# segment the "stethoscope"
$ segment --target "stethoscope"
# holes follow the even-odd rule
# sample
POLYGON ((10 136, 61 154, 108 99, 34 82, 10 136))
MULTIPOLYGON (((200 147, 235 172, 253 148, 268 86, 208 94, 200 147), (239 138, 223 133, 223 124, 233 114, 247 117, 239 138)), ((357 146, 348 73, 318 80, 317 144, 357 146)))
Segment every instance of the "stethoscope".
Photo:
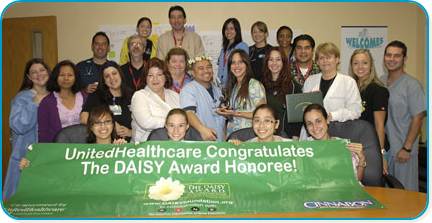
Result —
POLYGON ((93 72, 92 71, 92 66, 88 67, 86 71, 86 75, 91 76, 93 72))

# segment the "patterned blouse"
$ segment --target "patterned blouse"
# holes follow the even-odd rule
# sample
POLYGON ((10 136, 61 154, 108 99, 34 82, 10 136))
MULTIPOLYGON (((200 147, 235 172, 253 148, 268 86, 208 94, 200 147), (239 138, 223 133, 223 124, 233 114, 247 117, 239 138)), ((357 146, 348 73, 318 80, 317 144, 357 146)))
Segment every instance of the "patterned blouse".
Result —
MULTIPOLYGON (((230 99, 230 104, 233 110, 239 112, 253 112, 259 102, 264 101, 265 103, 266 98, 265 89, 261 82, 258 81, 254 78, 250 79, 248 88, 249 92, 249 96, 247 99, 243 100, 236 99, 239 90, 239 86, 235 85, 232 93, 230 99)), ((251 127, 252 125, 252 120, 240 117, 234 117, 227 123, 227 135, 239 129, 251 127)))

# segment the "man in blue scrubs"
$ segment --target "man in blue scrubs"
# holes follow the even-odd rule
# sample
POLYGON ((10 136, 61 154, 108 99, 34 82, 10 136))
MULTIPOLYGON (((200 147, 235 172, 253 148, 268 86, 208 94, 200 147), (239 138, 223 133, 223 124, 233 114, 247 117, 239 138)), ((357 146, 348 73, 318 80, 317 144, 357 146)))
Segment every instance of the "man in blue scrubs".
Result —
POLYGON ((390 146, 388 161, 389 167, 389 173, 395 176, 404 186, 406 190, 418 191, 418 137, 422 124, 423 120, 426 115, 425 95, 421 83, 404 71, 404 65, 407 59, 407 47, 403 42, 395 40, 391 42, 386 46, 384 56, 384 64, 388 72, 388 76, 384 78, 390 94, 388 108, 388 118, 386 124, 386 131, 390 146))

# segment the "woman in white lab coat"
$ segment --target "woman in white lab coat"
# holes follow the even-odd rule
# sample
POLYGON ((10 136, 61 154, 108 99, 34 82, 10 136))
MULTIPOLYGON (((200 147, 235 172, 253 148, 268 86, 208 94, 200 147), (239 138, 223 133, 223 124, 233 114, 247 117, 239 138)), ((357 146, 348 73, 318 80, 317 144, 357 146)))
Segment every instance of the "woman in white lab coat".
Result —
POLYGON ((306 80, 303 88, 303 92, 310 92, 321 91, 323 94, 323 104, 329 116, 329 121, 334 121, 345 122, 343 121, 358 119, 360 116, 362 111, 361 98, 356 82, 352 77, 338 72, 338 67, 340 60, 340 53, 338 48, 332 43, 323 43, 318 46, 316 50, 315 59, 321 70, 321 73, 311 76, 306 80))

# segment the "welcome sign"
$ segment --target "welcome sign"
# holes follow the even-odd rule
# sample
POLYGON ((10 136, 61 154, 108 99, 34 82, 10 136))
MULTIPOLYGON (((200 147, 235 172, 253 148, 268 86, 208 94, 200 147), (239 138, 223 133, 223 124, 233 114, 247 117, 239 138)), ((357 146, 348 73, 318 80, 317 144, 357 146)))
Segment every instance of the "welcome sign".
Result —
POLYGON ((381 77, 386 74, 386 70, 384 68, 382 63, 384 54, 385 47, 387 43, 387 26, 341 26, 341 46, 340 69, 344 74, 348 74, 350 59, 352 54, 354 50, 359 49, 368 49, 371 53, 374 60, 374 63, 378 76, 381 77))
POLYGON ((231 143, 154 141, 139 144, 111 145, 67 144, 35 144, 27 155, 32 165, 22 171, 21 181, 16 194, 6 204, 6 209, 13 215, 19 217, 121 217, 240 214, 315 211, 354 208, 382 208, 383 206, 365 192, 355 178, 351 161, 351 155, 343 141, 329 141, 254 143, 243 143, 237 147, 231 143))

